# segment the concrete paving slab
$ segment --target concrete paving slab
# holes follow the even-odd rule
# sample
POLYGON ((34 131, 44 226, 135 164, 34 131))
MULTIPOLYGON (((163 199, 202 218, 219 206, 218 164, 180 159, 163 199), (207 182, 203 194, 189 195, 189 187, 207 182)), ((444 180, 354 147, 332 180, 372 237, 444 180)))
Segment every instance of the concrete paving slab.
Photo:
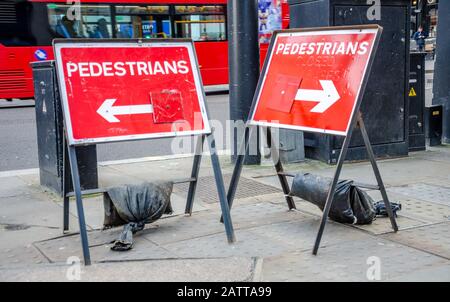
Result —
MULTIPOLYGON (((173 214, 171 215, 182 215, 185 213, 185 209, 187 200, 186 196, 181 196, 178 194, 173 192, 171 196, 171 205, 173 210, 173 214)), ((192 211, 194 213, 207 210, 209 209, 209 206, 196 198, 195 198, 192 211)))
MULTIPOLYGON (((351 225, 352 227, 363 230, 372 234, 377 235, 393 232, 393 228, 388 217, 376 217, 371 224, 361 225, 351 225)), ((396 219, 397 224, 400 231, 411 228, 426 225, 423 221, 398 215, 396 219)))
MULTIPOLYGON (((312 255, 310 251, 287 252, 283 255, 264 259, 262 270, 262 281, 305 281, 309 282, 324 281, 357 281, 362 282, 369 281, 367 274, 375 268, 377 263, 371 262, 370 257, 378 257, 380 272, 380 280, 384 281, 396 278, 400 280, 422 269, 438 266, 446 266, 450 263, 442 258, 378 238, 368 237, 363 239, 357 239, 341 244, 326 246, 320 250, 317 256, 312 255)), ((425 271, 420 277, 423 281, 430 277, 425 271)), ((449 280, 448 276, 445 280, 449 280)))
POLYGON ((445 205, 440 204, 416 199, 400 194, 389 192, 389 196, 392 202, 399 202, 402 206, 402 210, 398 212, 399 215, 423 221, 427 224, 448 221, 450 217, 450 207, 445 205))
POLYGON ((426 268, 417 270, 413 272, 408 273, 407 275, 403 275, 399 277, 395 277, 386 281, 393 282, 450 282, 450 263, 447 264, 440 264, 427 266, 426 268))
MULTIPOLYGON (((428 178, 441 177, 446 178, 450 172, 450 162, 438 162, 417 158, 402 158, 396 159, 382 160, 378 161, 380 172, 387 187, 392 186, 397 186, 420 181, 428 178)), ((344 165, 340 179, 351 179, 360 182, 371 184, 377 184, 371 166, 366 162, 361 163, 345 164, 344 165)), ((331 168, 312 171, 315 174, 329 177, 333 177, 335 171, 335 167, 329 167, 331 168)))
MULTIPOLYGON (((153 162, 154 161, 136 163, 113 165, 107 167, 114 170, 121 175, 126 175, 140 179, 142 181, 153 181, 174 180, 187 178, 188 173, 192 170, 193 158, 182 158, 178 159, 172 159, 153 162), (159 171, 156 174, 155 171, 159 171)), ((208 156, 204 156, 202 160, 200 172, 202 176, 212 175, 213 173, 212 169, 210 168, 208 156)))
MULTIPOLYGON (((62 229, 58 228, 38 227, 32 227, 25 225, 18 225, 16 226, 23 229, 15 230, 14 231, 5 229, 5 224, 0 227, 0 251, 12 249, 30 245, 35 241, 44 240, 57 237, 62 235, 62 229)), ((12 227, 16 227, 13 224, 12 227)))
POLYGON ((37 168, 35 173, 30 173, 21 175, 20 173, 16 176, 26 183, 29 187, 37 189, 41 191, 47 191, 47 189, 40 186, 40 176, 38 170, 37 168))
MULTIPOLYGON (((252 228, 236 230, 237 242, 231 245, 226 242, 223 234, 217 234, 169 244, 162 245, 163 247, 184 258, 213 257, 227 257, 231 256, 250 257, 265 257, 278 255, 290 250, 301 248, 305 250, 311 250, 312 248, 319 224, 319 218, 303 217, 295 221, 271 224, 252 228)), ((332 223, 330 223, 322 241, 322 246, 339 242, 361 238, 369 236, 355 230, 332 223)))
POLYGON ((432 179, 426 179, 422 181, 422 183, 439 186, 441 187, 450 188, 450 174, 448 177, 444 178, 436 177, 432 179))
POLYGON ((33 186, 29 185, 24 181, 18 177, 2 177, 0 180, 1 181, 0 192, 0 200, 7 197, 11 197, 25 195, 30 195, 37 192, 33 186))
POLYGON ((127 184, 138 184, 144 182, 138 178, 121 172, 111 167, 105 166, 99 166, 98 170, 99 178, 99 186, 103 188, 107 188, 107 187, 120 185, 127 184))
MULTIPOLYGON (((310 217, 302 220, 293 221, 268 225, 252 229, 253 232, 259 235, 266 237, 270 240, 288 245, 290 250, 307 250, 312 251, 313 245, 314 244, 319 227, 320 221, 320 217, 310 217)), ((326 226, 321 242, 321 246, 326 246, 345 242, 369 237, 369 235, 356 230, 348 226, 329 221, 326 226)))
MULTIPOLYGON (((96 195, 94 196, 87 196, 83 197, 83 205, 86 222, 90 229, 99 229, 103 228, 104 211, 103 200, 102 195, 96 195)), ((69 202, 69 210, 71 214, 70 218, 70 222, 78 225, 78 216, 75 199, 71 198, 69 202)), ((61 210, 61 218, 62 220, 63 202, 62 200, 57 203, 61 210)), ((71 233, 75 230, 70 229, 71 233)), ((78 231, 77 227, 76 231, 78 231)))
POLYGON ((27 265, 40 264, 49 263, 46 257, 45 257, 31 244, 27 244, 29 245, 25 245, 12 248, 0 248, 0 250, 2 257, 0 257, 0 269, 8 267, 22 265, 22 266, 27 265))
MULTIPOLYGON (((266 201, 264 201, 265 197, 260 196, 259 202, 251 204, 245 204, 237 206, 232 209, 232 219, 237 228, 247 228, 273 224, 281 222, 292 221, 299 221, 311 217, 310 215, 294 210, 290 211, 288 208, 286 203, 276 204, 266 201)), ((240 202, 236 201, 236 205, 240 202)))
MULTIPOLYGON (((105 231, 93 231, 88 233, 91 258, 93 262, 110 261, 140 260, 145 259, 152 259, 175 258, 175 256, 162 248, 147 240, 140 233, 134 234, 134 245, 133 249, 125 252, 110 251, 111 243, 113 240, 117 239, 121 231, 121 228, 114 228, 116 229, 105 231)), ((82 248, 79 234, 73 235, 35 243, 36 248, 49 259, 53 262, 65 262, 70 256, 76 256, 82 259, 82 248)))
POLYGON ((413 158, 423 159, 441 162, 449 163, 450 161, 450 147, 447 145, 441 145, 443 146, 435 147, 430 147, 428 146, 426 151, 412 153, 413 158))
POLYGON ((439 186, 422 183, 416 183, 403 186, 398 186, 389 188, 389 192, 390 191, 410 197, 422 200, 440 204, 450 206, 450 188, 447 188, 439 186))
MULTIPOLYGON (((0 216, 0 224, 21 224, 31 226, 39 226, 57 228, 62 228, 63 222, 63 212, 61 207, 56 203, 47 199, 39 199, 32 195, 23 195, 19 196, 3 198, 0 198, 0 205, 1 209, 0 216)), ((72 223, 71 226, 77 229, 76 223, 72 223)))
POLYGON ((450 259, 450 222, 441 223, 403 231, 396 234, 387 234, 382 237, 385 238, 430 253, 440 256, 447 259, 450 259))
POLYGON ((225 234, 217 234, 169 244, 163 245, 163 247, 181 258, 206 258, 229 257, 255 257, 253 256, 264 257, 278 255, 289 249, 289 245, 275 244, 266 236, 257 235, 252 229, 242 229, 240 230, 236 230, 236 236, 237 240, 234 244, 229 244, 226 239, 225 234))
POLYGON ((194 213, 191 217, 182 215, 159 220, 156 222, 146 227, 146 229, 142 231, 142 236, 154 243, 161 245, 174 242, 182 242, 185 240, 219 233, 222 240, 226 241, 226 238, 224 226, 219 221, 220 215, 203 215, 203 213, 194 213))
MULTIPOLYGON (((81 267, 80 281, 85 282, 96 282, 100 281, 107 282, 127 282, 131 281, 140 282, 220 282, 247 281, 251 279, 254 262, 253 258, 228 258, 226 259, 198 259, 137 261, 129 262, 107 263, 98 263, 88 267, 81 267)), ((65 265, 60 265, 51 264, 47 265, 33 266, 9 269, 0 269, 0 280, 11 282, 15 281, 38 282, 63 282, 68 281, 67 276, 69 266, 65 265)), ((69 277, 74 275, 69 273, 69 277)))

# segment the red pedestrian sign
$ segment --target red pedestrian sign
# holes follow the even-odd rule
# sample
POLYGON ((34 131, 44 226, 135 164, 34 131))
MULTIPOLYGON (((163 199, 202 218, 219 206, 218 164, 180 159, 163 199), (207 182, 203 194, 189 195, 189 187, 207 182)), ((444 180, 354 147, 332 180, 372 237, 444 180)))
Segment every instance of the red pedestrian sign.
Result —
POLYGON ((314 29, 306 31, 298 30, 276 32, 272 44, 262 75, 262 80, 256 95, 256 104, 250 119, 250 124, 340 135, 346 135, 351 127, 352 118, 355 113, 365 75, 380 29, 376 27, 365 28, 325 29, 314 29))
POLYGON ((192 42, 186 40, 168 41, 153 41, 141 42, 137 41, 79 42, 56 40, 54 47, 69 144, 74 145, 116 141, 205 134, 211 133, 205 106, 203 89, 196 58, 192 42))

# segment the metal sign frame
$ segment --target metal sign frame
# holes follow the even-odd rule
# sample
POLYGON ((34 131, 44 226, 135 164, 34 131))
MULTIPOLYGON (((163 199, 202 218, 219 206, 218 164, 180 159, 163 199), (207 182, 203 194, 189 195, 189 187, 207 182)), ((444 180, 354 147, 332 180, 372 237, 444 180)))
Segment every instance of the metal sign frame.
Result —
MULTIPOLYGON (((310 28, 275 31, 269 47, 268 53, 272 55, 277 35, 281 33, 300 33, 327 31, 376 29, 376 36, 374 41, 373 50, 369 57, 358 95, 339 157, 332 183, 328 192, 327 198, 316 239, 314 245, 312 253, 317 255, 323 233, 334 198, 335 191, 350 143, 354 128, 359 127, 361 131, 370 162, 377 181, 378 186, 367 186, 372 189, 376 189, 380 191, 387 210, 391 225, 394 231, 397 232, 398 228, 382 178, 378 168, 371 144, 364 124, 362 115, 360 111, 360 107, 373 63, 380 39, 382 31, 382 27, 375 25, 358 25, 356 26, 348 26, 326 27, 310 28)), ((227 198, 230 208, 232 207, 243 166, 244 159, 249 147, 249 143, 252 132, 253 126, 262 124, 252 123, 249 119, 246 124, 244 133, 237 157, 232 177, 227 194, 227 198)), ((280 182, 289 210, 295 209, 296 207, 293 197, 289 195, 290 189, 286 176, 294 176, 284 171, 276 146, 273 140, 270 127, 274 127, 287 128, 277 124, 261 125, 267 127, 267 142, 271 150, 271 154, 276 172, 280 182)), ((250 116, 253 117, 257 103, 265 78, 261 77, 258 84, 250 111, 250 116)), ((271 55, 266 57, 263 69, 262 74, 267 74, 271 55)), ((335 133, 324 132, 328 135, 339 135, 335 133)), ((300 129, 311 133, 312 129, 300 129)))
MULTIPOLYGON (((183 43, 191 45, 192 52, 190 53, 193 71, 196 75, 196 86, 200 95, 199 100, 202 105, 203 120, 205 123, 205 131, 186 133, 175 133, 171 136, 157 136, 157 138, 181 136, 198 136, 191 174, 190 178, 174 181, 174 183, 189 183, 189 187, 185 212, 186 214, 191 215, 198 181, 204 143, 206 139, 208 142, 214 175, 220 203, 227 239, 229 243, 235 242, 235 235, 230 213, 230 209, 226 197, 226 191, 213 132, 209 126, 209 114, 206 102, 203 102, 206 98, 200 73, 198 66, 198 61, 192 40, 186 39, 174 39, 170 40, 152 39, 144 39, 133 41, 145 45, 157 43, 174 44, 178 43, 183 43)), ((68 122, 70 121, 69 113, 66 100, 62 102, 63 108, 65 135, 65 142, 68 148, 68 156, 70 164, 70 171, 74 192, 68 192, 67 185, 63 183, 63 228, 64 232, 69 231, 69 197, 75 197, 78 217, 81 240, 84 260, 84 265, 91 265, 91 260, 85 219, 82 196, 95 193, 103 193, 107 191, 103 189, 90 190, 82 191, 80 184, 80 178, 76 150, 77 145, 81 142, 70 141, 69 128, 68 122)), ((54 44, 63 43, 63 44, 86 43, 91 45, 94 43, 122 43, 122 40, 74 39, 68 39, 66 40, 55 40, 54 44)), ((56 63, 58 83, 64 82, 64 77, 61 78, 61 66, 56 56, 56 63)), ((105 143, 118 140, 102 140, 96 141, 83 141, 82 145, 94 145, 100 143, 105 143)), ((156 137, 149 136, 140 138, 132 137, 125 140, 140 139, 155 139, 156 137)))
POLYGON ((208 118, 207 118, 204 93, 202 93, 201 76, 198 66, 199 66, 193 42, 189 39, 54 39, 53 43, 56 65, 57 74, 59 81, 60 94, 63 106, 64 115, 66 117, 66 124, 68 135, 68 141, 70 145, 81 145, 103 143, 136 140, 141 140, 153 138, 168 138, 180 136, 185 136, 207 134, 211 133, 211 129, 208 118), (168 132, 145 134, 95 138, 89 139, 75 139, 73 136, 69 102, 67 92, 64 74, 64 68, 61 56, 61 48, 80 48, 80 42, 84 48, 92 48, 96 47, 111 48, 161 47, 187 47, 193 74, 202 117, 204 124, 204 129, 200 131, 168 132))

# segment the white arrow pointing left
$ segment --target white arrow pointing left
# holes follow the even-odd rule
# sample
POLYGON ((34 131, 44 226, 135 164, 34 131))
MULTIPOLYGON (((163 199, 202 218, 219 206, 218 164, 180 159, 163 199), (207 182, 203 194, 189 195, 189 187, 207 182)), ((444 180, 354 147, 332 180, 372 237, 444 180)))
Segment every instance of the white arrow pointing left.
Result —
POLYGON ((340 96, 332 80, 319 80, 322 87, 322 90, 299 89, 294 100, 299 101, 305 101, 318 102, 318 104, 309 112, 322 113, 324 112, 340 99, 340 96))
POLYGON ((116 123, 121 121, 115 116, 120 115, 129 115, 138 114, 153 113, 153 105, 150 104, 146 105, 139 105, 117 106, 113 106, 117 99, 106 99, 102 104, 97 111, 97 113, 110 123, 116 123))

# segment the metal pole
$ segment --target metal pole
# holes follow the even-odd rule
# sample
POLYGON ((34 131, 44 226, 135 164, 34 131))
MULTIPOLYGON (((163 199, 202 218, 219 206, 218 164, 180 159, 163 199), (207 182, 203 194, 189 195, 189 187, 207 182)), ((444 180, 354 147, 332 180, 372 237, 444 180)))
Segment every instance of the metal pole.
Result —
POLYGON ((323 212, 318 233, 316 239, 313 250, 313 255, 317 255, 323 233, 327 220, 334 198, 334 196, 339 178, 346 155, 351 138, 354 126, 353 122, 351 128, 345 138, 338 161, 334 177, 330 188, 328 193, 327 198, 323 212))
POLYGON ((224 224, 228 241, 230 243, 235 242, 235 235, 230 213, 230 208, 228 203, 227 198, 222 172, 220 167, 220 163, 219 158, 217 154, 217 149, 215 144, 215 140, 212 133, 207 136, 211 156, 211 160, 218 192, 222 214, 224 224))
MULTIPOLYGON (((230 103, 230 119, 234 121, 247 121, 259 76, 260 67, 259 60, 258 21, 258 9, 257 0, 229 0, 227 12, 228 16, 229 64, 229 81, 230 103)), ((259 164, 261 160, 258 144, 259 138, 255 134, 255 140, 251 141, 252 146, 249 150, 257 152, 249 152, 257 154, 246 154, 244 164, 259 164)), ((233 132, 233 151, 232 160, 235 161, 237 156, 239 137, 233 132)))
POLYGON ((194 158, 193 166, 191 174, 191 178, 195 179, 194 181, 190 182, 187 200, 185 211, 185 214, 187 214, 191 215, 192 213, 193 205, 198 181, 198 177, 199 173, 203 150, 204 141, 205 139, 205 135, 201 135, 203 136, 197 137, 197 143, 194 158))
POLYGON ((433 99, 432 103, 436 105, 443 104, 443 134, 442 141, 445 143, 450 143, 450 70, 450 66, 448 63, 448 59, 450 55, 450 1, 439 1, 438 14, 437 36, 436 45, 436 58, 434 70, 434 74, 433 99))
POLYGON ((289 210, 295 209, 296 207, 295 203, 292 197, 290 196, 289 195, 290 191, 289 184, 287 180, 286 175, 283 174, 284 172, 279 153, 272 136, 271 128, 269 127, 267 130, 267 141, 268 145, 270 145, 271 152, 271 156, 273 160, 276 171, 287 203, 289 208, 289 210))
POLYGON ((384 184, 379 170, 371 144, 369 139, 361 113, 359 113, 358 122, 363 138, 369 158, 376 178, 378 185, 380 191, 388 213, 391 223, 393 229, 396 233, 398 231, 398 227, 395 218, 390 202, 388 198, 384 184))
MULTIPOLYGON (((248 147, 248 143, 252 133, 252 127, 247 125, 244 130, 245 131, 243 136, 242 141, 239 147, 238 153, 235 159, 235 165, 232 176, 230 182, 227 194, 227 198, 230 210, 231 211, 237 188, 241 174, 244 162, 245 157, 245 153, 247 153, 248 147)), ((220 222, 224 223, 223 222, 223 216, 221 216, 220 222)))
POLYGON ((85 218, 82 201, 82 195, 81 191, 79 174, 76 150, 74 146, 69 146, 68 152, 71 169, 72 178, 74 191, 75 193, 77 209, 79 224, 80 233, 82 245, 83 250, 84 262, 86 266, 91 265, 91 261, 87 234, 85 218))

